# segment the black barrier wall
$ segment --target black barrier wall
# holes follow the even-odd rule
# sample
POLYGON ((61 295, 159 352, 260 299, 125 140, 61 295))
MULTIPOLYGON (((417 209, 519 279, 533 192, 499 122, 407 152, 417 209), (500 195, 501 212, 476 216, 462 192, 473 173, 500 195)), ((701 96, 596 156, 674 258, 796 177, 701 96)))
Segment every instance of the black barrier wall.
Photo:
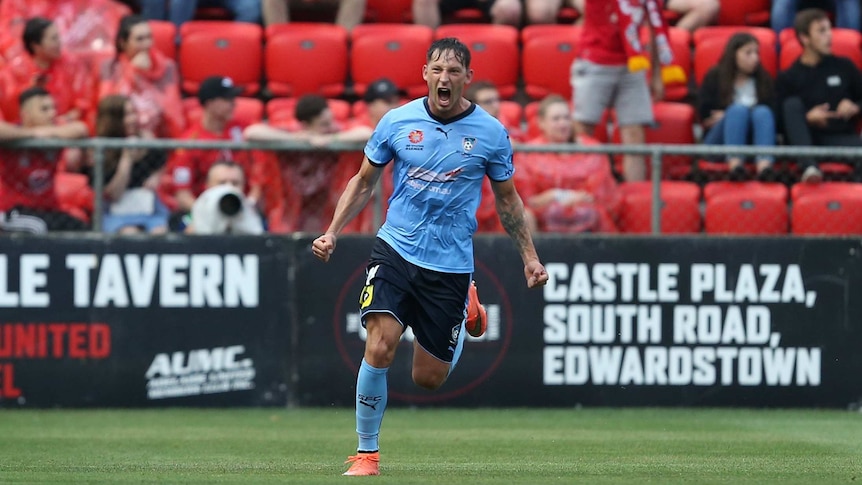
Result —
MULTIPOLYGON (((481 339, 470 339, 461 361, 448 382, 436 393, 421 390, 410 382, 412 335, 408 329, 389 374, 392 405, 512 406, 681 405, 799 407, 804 406, 843 407, 862 400, 862 322, 860 241, 831 239, 643 238, 540 237, 536 244, 552 278, 544 289, 526 290, 519 257, 507 237, 476 237, 476 280, 489 316, 489 330, 481 339)), ((258 406, 263 405, 352 406, 356 370, 362 355, 364 334, 358 316, 358 301, 373 237, 343 237, 330 264, 318 263, 309 252, 311 238, 190 238, 142 239, 0 238, 0 406, 258 406)))
POLYGON ((289 323, 286 293, 288 288, 285 243, 256 238, 96 239, 48 238, 0 239, 0 403, 5 406, 181 406, 284 405, 288 394, 289 323))
MULTIPOLYGON (((476 279, 489 314, 489 332, 480 339, 470 339, 458 368, 437 393, 425 392, 410 383, 411 333, 406 333, 389 374, 390 403, 496 406, 655 405, 764 406, 844 406, 862 399, 862 313, 860 309, 860 241, 812 239, 636 238, 539 238, 536 246, 551 275, 550 283, 542 290, 527 290, 519 257, 506 237, 476 237, 476 279)), ((363 352, 363 333, 358 318, 358 299, 364 276, 363 265, 372 243, 370 239, 343 239, 331 264, 321 265, 301 252, 296 272, 316 276, 305 280, 308 297, 298 307, 301 325, 299 348, 304 350, 298 374, 300 402, 306 405, 353 405, 353 379, 363 352)))

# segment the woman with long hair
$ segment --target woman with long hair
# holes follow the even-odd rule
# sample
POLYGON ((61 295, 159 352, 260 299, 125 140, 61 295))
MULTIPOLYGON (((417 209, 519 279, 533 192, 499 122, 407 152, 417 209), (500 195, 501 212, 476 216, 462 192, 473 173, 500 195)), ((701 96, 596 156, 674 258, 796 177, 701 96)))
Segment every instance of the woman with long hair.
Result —
POLYGON ((7 121, 18 121, 17 101, 20 94, 31 87, 38 86, 48 90, 56 104, 58 120, 65 122, 86 119, 92 108, 92 101, 95 78, 87 62, 79 56, 66 52, 63 47, 59 28, 53 20, 42 17, 35 17, 27 20, 22 35, 23 53, 7 59, 8 63, 0 74, 3 79, 5 91, 0 99, 0 103, 7 121))
MULTIPOLYGON (((775 146, 776 133, 774 109, 774 81, 760 62, 758 40, 749 33, 740 32, 733 35, 728 41, 717 65, 706 74, 699 92, 698 108, 705 134, 703 140, 705 144, 726 145, 744 145, 752 143, 756 146, 775 146)), ((757 156, 756 167, 758 179, 767 181, 774 179, 773 156, 757 156)), ((732 180, 743 180, 746 176, 743 158, 734 154, 726 159, 732 180)))
POLYGON ((185 127, 185 117, 182 109, 179 73, 176 63, 154 48, 152 31, 146 19, 138 15, 128 15, 121 19, 115 41, 116 57, 105 61, 101 68, 99 84, 99 99, 111 94, 121 94, 129 97, 138 112, 140 128, 146 132, 150 132, 157 137, 179 137, 185 127))
MULTIPOLYGON (((103 219, 103 230, 110 233, 133 234, 144 232, 158 234, 166 232, 169 211, 156 194, 161 174, 166 162, 166 154, 162 151, 133 148, 105 150, 104 163, 104 183, 105 211, 103 219)), ((98 137, 135 139, 141 138, 143 134, 138 123, 138 115, 132 102, 128 97, 121 95, 111 95, 102 99, 98 105, 95 130, 98 137)), ((89 173, 92 182, 92 156, 89 173)))

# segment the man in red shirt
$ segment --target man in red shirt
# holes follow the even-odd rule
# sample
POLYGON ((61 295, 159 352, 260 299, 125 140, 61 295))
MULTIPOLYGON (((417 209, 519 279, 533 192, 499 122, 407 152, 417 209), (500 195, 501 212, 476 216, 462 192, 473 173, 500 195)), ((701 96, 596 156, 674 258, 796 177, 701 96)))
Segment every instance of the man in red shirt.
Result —
MULTIPOLYGON (((4 231, 20 231, 41 233, 50 230, 86 230, 85 223, 62 211, 55 193, 54 177, 63 150, 49 149, 0 149, 0 228, 4 231)), ((72 139, 85 137, 89 134, 84 122, 75 121, 64 124, 56 124, 57 110, 52 96, 44 88, 34 87, 24 91, 19 98, 21 125, 15 125, 0 121, 0 140, 12 140, 30 138, 51 138, 72 139)))
MULTIPOLYGON (((191 209, 197 197, 205 190, 207 173, 212 165, 221 161, 230 161, 240 165, 245 173, 251 174, 247 195, 254 203, 260 199, 262 188, 260 181, 254 178, 255 171, 252 155, 247 151, 195 149, 177 149, 170 161, 168 170, 171 180, 164 189, 168 200, 180 214, 187 214, 191 209)), ((197 95, 204 112, 199 121, 186 129, 181 139, 243 141, 243 124, 233 118, 236 97, 243 89, 234 85, 230 77, 214 76, 204 80, 197 95)), ((181 229, 173 220, 171 229, 181 229)))
MULTIPOLYGON (((638 26, 648 16, 645 4, 656 0, 586 0, 585 5, 579 56, 573 64, 572 73, 575 130, 578 135, 594 136, 595 128, 607 108, 614 108, 623 144, 642 144, 645 140, 645 126, 654 123, 651 96, 658 101, 663 97, 664 89, 657 52, 651 52, 652 62, 647 58, 639 41, 638 26)), ((646 179, 645 161, 642 155, 623 155, 623 175, 626 181, 637 181, 646 179)), ((652 27, 651 31, 654 41, 657 31, 652 27)))

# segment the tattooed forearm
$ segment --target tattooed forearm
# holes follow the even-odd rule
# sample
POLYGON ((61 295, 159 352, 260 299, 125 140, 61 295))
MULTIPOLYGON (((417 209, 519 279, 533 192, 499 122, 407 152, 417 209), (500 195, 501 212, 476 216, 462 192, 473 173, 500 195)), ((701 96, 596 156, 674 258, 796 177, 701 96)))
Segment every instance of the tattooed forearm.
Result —
POLYGON ((516 195, 513 197, 497 198, 497 211, 503 226, 514 242, 519 253, 525 262, 531 259, 538 259, 536 254, 531 235, 524 216, 524 207, 520 198, 516 195))

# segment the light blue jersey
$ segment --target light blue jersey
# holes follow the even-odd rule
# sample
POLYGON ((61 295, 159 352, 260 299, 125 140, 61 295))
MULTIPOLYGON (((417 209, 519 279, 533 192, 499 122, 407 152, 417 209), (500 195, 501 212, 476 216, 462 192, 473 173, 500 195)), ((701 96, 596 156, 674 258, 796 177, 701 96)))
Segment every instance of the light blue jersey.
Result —
POLYGON ((513 176, 512 148, 507 131, 497 119, 475 105, 453 119, 441 120, 430 113, 426 98, 421 98, 388 112, 379 123, 363 151, 370 162, 380 167, 394 160, 394 187, 385 221, 377 235, 392 247, 407 261, 430 270, 453 273, 472 273, 474 268, 472 236, 477 227, 475 214, 481 200, 483 179, 487 175, 492 181, 505 181, 513 176))

